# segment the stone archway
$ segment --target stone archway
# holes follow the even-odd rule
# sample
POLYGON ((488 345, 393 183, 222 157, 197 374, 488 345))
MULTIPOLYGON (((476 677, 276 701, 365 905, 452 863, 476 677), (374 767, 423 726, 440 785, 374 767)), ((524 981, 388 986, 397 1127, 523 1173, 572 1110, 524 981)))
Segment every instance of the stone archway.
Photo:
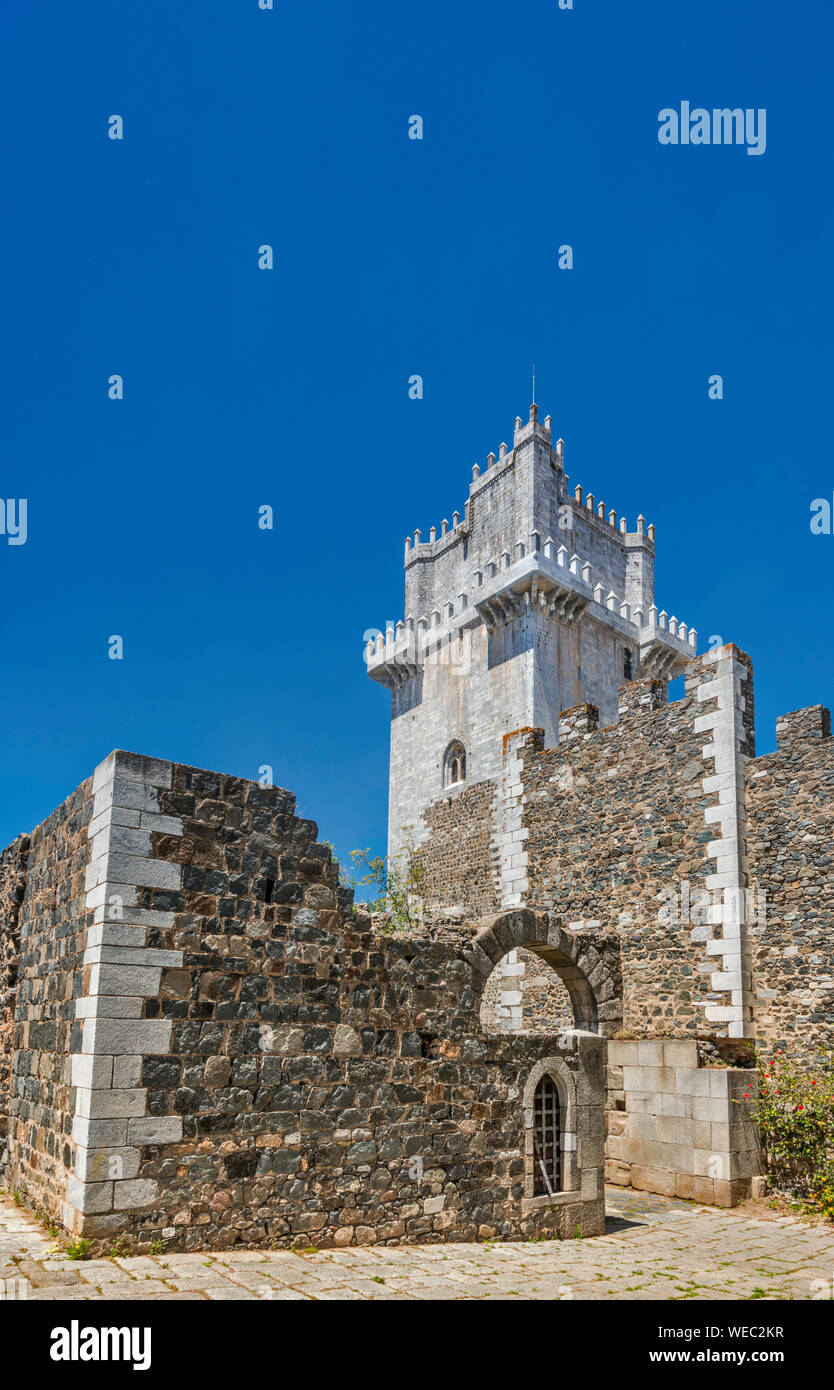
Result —
POLYGON ((473 971, 472 981, 473 989, 479 999, 494 968, 509 951, 522 947, 537 955, 551 967, 563 982, 571 999, 576 1027, 610 1037, 620 1029, 622 1017, 622 993, 617 973, 591 943, 566 931, 554 913, 539 913, 522 908, 509 910, 480 921, 473 941, 463 952, 473 971))

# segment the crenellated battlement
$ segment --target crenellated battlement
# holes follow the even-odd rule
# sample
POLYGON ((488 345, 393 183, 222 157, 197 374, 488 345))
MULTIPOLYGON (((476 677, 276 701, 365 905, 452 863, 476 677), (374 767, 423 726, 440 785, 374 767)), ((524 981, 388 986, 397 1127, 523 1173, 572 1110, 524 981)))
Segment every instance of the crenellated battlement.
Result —
POLYGON ((628 531, 627 518, 578 484, 570 493, 568 475, 564 472, 565 444, 561 437, 551 446, 552 420, 548 414, 543 425, 538 423, 538 406, 532 405, 528 425, 523 425, 520 417, 516 417, 512 450, 502 441, 497 454, 490 451, 484 468, 477 462, 473 465, 469 494, 463 513, 455 509, 450 520, 444 517, 438 525, 432 525, 426 534, 421 527, 405 538, 405 567, 419 561, 425 563, 444 553, 449 546, 463 542, 470 535, 470 511, 474 500, 483 501, 487 491, 501 481, 509 482, 519 452, 534 441, 538 442, 543 456, 549 455, 549 465, 560 477, 560 505, 574 513, 580 513, 583 524, 606 526, 621 538, 621 542, 653 548, 655 540, 654 523, 647 524, 642 514, 638 517, 635 531, 628 531))
POLYGON ((544 542, 536 531, 525 538, 517 539, 513 548, 481 562, 466 586, 442 599, 427 612, 389 624, 366 642, 365 659, 371 677, 385 684, 397 684, 417 673, 423 663, 423 653, 444 637, 482 622, 490 632, 518 616, 526 608, 533 608, 565 621, 575 621, 581 613, 617 629, 639 647, 641 663, 668 679, 681 673, 684 663, 697 653, 697 630, 653 604, 646 610, 631 605, 624 595, 596 580, 594 565, 549 536, 544 542))

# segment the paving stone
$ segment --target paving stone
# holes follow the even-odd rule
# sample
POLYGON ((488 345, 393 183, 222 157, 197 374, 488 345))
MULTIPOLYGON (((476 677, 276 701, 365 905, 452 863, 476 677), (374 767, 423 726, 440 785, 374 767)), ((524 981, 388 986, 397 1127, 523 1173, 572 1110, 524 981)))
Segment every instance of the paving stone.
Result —
POLYGON ((203 1252, 160 1257, 134 1256, 73 1262, 55 1256, 33 1219, 22 1219, 9 1201, 0 1197, 0 1279, 27 1281, 27 1299, 62 1301, 76 1297, 85 1300, 336 1301, 397 1300, 584 1301, 749 1299, 760 1288, 766 1299, 813 1299, 816 1279, 831 1282, 834 1265, 834 1232, 828 1226, 808 1227, 789 1217, 771 1221, 741 1214, 733 1215, 647 1194, 628 1194, 614 1188, 608 1192, 608 1223, 624 1222, 610 1234, 581 1241, 355 1248, 297 1255, 282 1251, 223 1251, 212 1257, 203 1252), (23 1255, 17 1265, 3 1251, 23 1255))

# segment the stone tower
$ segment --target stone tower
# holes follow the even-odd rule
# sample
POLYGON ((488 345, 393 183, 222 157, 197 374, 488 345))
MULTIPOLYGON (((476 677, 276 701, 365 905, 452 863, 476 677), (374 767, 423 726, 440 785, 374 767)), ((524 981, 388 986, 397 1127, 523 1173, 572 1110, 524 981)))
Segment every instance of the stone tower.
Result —
POLYGON ((526 424, 516 418, 512 449, 502 443, 497 456, 490 452, 483 472, 475 464, 463 517, 457 512, 424 540, 419 530, 405 541, 405 618, 367 642, 365 657, 369 676, 392 690, 389 817, 389 855, 395 860, 406 843, 417 847, 426 834, 423 815, 434 802, 454 796, 474 784, 499 783, 502 776, 502 736, 521 728, 543 728, 548 747, 558 742, 560 713, 584 702, 598 708, 600 724, 614 724, 618 717, 618 691, 623 681, 650 675, 667 681, 679 674, 696 650, 696 632, 656 608, 654 597, 654 528, 639 515, 635 529, 583 487, 569 488, 562 439, 553 442, 550 416, 541 423, 534 403, 526 424))

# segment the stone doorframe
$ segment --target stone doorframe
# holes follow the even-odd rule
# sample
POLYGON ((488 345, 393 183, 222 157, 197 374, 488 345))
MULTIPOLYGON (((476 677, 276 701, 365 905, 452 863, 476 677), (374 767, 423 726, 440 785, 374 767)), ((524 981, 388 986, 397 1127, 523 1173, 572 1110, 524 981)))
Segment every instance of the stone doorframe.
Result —
MULTIPOLYGON (((580 1188, 578 1161, 576 1123, 576 1090, 574 1078, 562 1059, 554 1055, 536 1063, 529 1076, 523 1093, 524 1123, 524 1192, 523 1211, 529 1211, 574 1199, 580 1188), (559 1097, 560 1117, 560 1156, 561 1184, 559 1189, 551 1195, 535 1196, 534 1103, 536 1089, 543 1076, 547 1076, 553 1081, 559 1097)), ((564 1045, 569 1046, 568 1035, 563 1035, 564 1045)))
POLYGON ((573 936, 562 927, 561 920, 553 913, 536 913, 532 909, 520 908, 499 913, 475 923, 477 930, 473 941, 462 953, 472 968, 472 987, 479 1000, 493 970, 508 952, 523 947, 540 957, 563 981, 571 1000, 576 1028, 609 1037, 617 1034, 622 1022, 622 998, 619 984, 591 943, 573 936))

